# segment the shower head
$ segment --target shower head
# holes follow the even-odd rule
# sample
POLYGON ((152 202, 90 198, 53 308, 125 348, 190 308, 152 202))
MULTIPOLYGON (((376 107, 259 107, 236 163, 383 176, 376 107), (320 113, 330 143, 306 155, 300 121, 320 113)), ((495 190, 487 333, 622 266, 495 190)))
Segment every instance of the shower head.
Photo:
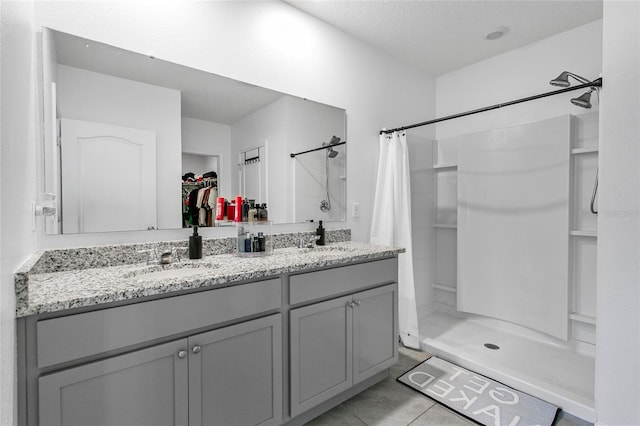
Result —
POLYGON ((589 91, 576 98, 571 98, 571 103, 577 106, 584 108, 589 109, 592 107, 591 100, 591 93, 596 89, 592 88, 589 91))
POLYGON ((571 77, 582 83, 590 83, 590 81, 582 77, 567 71, 563 71, 559 76, 549 82, 551 85, 561 87, 570 87, 569 77, 571 77))
POLYGON ((327 147, 327 157, 330 158, 334 158, 340 153, 334 149, 333 150, 332 145, 338 144, 340 142, 341 138, 334 135, 330 140, 329 142, 323 142, 322 145, 323 147, 327 147))
POLYGON ((602 82, 601 77, 592 82, 580 76, 564 70, 559 76, 549 82, 552 85, 566 88, 570 86, 569 77, 572 77, 584 85, 588 84, 592 85, 589 91, 578 97, 571 99, 571 103, 577 106, 588 109, 592 108, 591 99, 591 93, 595 90, 597 94, 597 88, 602 86, 602 82))

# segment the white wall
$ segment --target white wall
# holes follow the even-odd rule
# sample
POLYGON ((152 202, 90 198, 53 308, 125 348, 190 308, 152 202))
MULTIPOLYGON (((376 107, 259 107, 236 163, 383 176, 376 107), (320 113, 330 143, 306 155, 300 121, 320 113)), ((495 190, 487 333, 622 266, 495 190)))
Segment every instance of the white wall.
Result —
POLYGON ((640 424, 640 244, 640 85, 640 2, 604 1, 603 20, 603 84, 600 120, 600 210, 598 222, 598 262, 596 376, 596 401, 597 423, 603 425, 636 425, 640 424))
MULTIPOLYGON (((348 210, 353 201, 361 204, 361 217, 336 226, 350 226, 354 240, 368 240, 378 149, 378 130, 384 126, 393 127, 424 120, 434 115, 434 92, 433 79, 281 2, 129 2, 53 2, 37 2, 35 23, 139 52, 152 52, 156 57, 331 105, 337 105, 347 110, 349 151, 347 168, 349 175, 347 184, 348 210), (332 67, 326 64, 341 64, 332 67)), ((55 236, 42 242, 41 246, 65 246, 187 237, 186 232, 127 233, 120 235, 55 236)), ((205 236, 212 235, 222 230, 203 230, 205 236)), ((274 229, 299 229, 299 225, 274 229)), ((312 229, 314 225, 308 224, 303 229, 312 229)))
POLYGON ((231 186, 231 173, 234 169, 231 165, 231 128, 229 125, 200 120, 186 117, 182 117, 182 152, 199 155, 215 155, 219 157, 220 161, 218 175, 218 186, 220 195, 229 193, 231 186))
POLYGON ((17 421, 16 406, 16 368, 15 298, 13 273, 36 248, 35 235, 32 231, 31 203, 35 195, 36 169, 35 129, 36 115, 34 83, 36 75, 36 45, 33 36, 33 3, 1 1, 0 6, 0 78, 0 127, 0 317, 0 425, 12 425, 17 421))
POLYGON ((181 159, 181 108, 180 91, 110 76, 67 66, 58 65, 57 100, 59 118, 67 118, 86 121, 104 123, 127 127, 152 130, 156 133, 156 145, 157 227, 163 229, 180 227, 181 221, 180 205, 181 159))

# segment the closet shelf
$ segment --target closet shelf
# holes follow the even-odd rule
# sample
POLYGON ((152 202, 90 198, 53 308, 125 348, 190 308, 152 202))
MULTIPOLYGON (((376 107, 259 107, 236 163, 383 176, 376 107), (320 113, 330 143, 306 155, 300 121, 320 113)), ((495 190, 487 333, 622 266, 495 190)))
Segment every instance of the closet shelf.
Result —
POLYGON ((581 154, 596 153, 598 152, 598 148, 575 148, 571 150, 571 154, 576 155, 581 154))
POLYGON ((445 229, 457 229, 457 225, 432 223, 432 227, 436 228, 445 229))
POLYGON ((575 321, 587 324, 596 325, 596 318, 592 316, 578 313, 570 313, 569 315, 569 319, 575 321))
POLYGON ((431 286, 435 289, 436 289, 448 292, 455 293, 457 292, 457 289, 454 287, 448 286, 446 285, 434 284, 431 286))
POLYGON ((573 230, 569 232, 571 236, 588 237, 598 238, 597 237, 597 231, 595 230, 573 230))
POLYGON ((457 164, 434 164, 433 167, 434 170, 451 169, 457 169, 457 164))

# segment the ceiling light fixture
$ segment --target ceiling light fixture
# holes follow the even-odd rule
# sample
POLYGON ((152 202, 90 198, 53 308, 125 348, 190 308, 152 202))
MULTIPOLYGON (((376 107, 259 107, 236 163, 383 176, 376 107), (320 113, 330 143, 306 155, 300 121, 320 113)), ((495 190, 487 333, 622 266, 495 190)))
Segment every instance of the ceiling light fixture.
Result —
POLYGON ((485 33, 485 39, 492 41, 492 40, 496 40, 502 37, 509 32, 509 28, 504 26, 500 26, 492 29, 491 29, 485 33))

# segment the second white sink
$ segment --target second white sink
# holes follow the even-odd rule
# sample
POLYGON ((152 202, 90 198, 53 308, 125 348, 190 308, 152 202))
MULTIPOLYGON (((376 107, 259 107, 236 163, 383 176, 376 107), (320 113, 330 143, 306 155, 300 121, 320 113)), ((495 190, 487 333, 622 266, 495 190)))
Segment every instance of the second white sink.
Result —
POLYGON ((198 275, 203 275, 212 271, 218 265, 210 264, 172 264, 164 266, 158 265, 148 266, 138 270, 130 272, 124 278, 134 278, 139 281, 157 280, 186 278, 198 275))

